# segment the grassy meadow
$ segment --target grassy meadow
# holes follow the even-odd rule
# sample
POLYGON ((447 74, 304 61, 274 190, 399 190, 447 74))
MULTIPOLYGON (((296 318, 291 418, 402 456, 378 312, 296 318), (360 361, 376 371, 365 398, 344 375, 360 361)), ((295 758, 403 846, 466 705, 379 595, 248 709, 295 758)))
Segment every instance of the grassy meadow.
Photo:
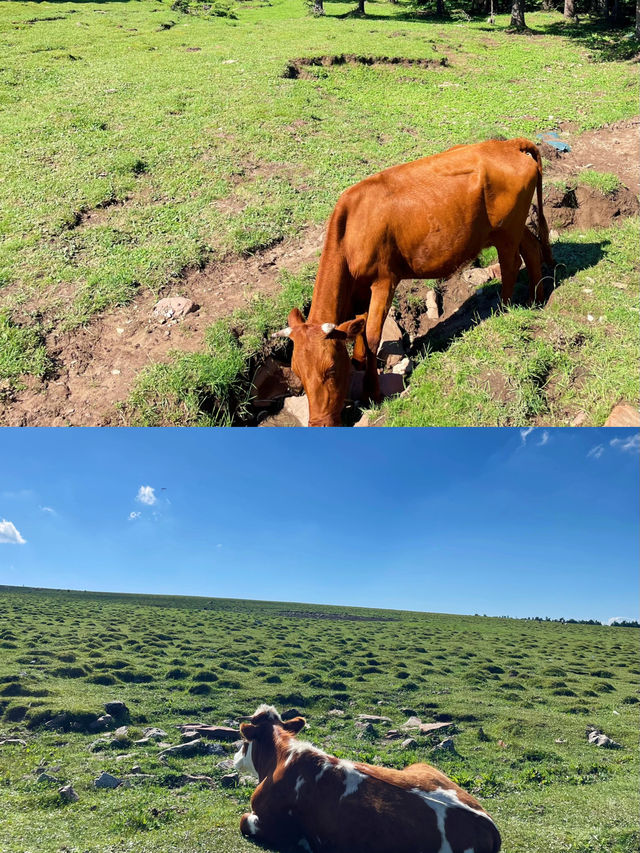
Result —
MULTIPOLYGON (((313 18, 302 0, 213 4, 219 15, 192 15, 160 0, 96 2, 0 2, 0 396, 8 402, 26 386, 44 389, 63 369, 56 341, 143 294, 178 291, 184 270, 252 254, 303 233, 305 226, 324 222, 343 188, 381 168, 495 134, 531 136, 560 122, 571 122, 574 134, 637 114, 636 68, 629 60, 636 42, 581 26, 563 27, 558 13, 529 13, 530 35, 507 34, 508 16, 499 17, 495 26, 454 16, 444 21, 424 18, 410 2, 368 2, 366 17, 352 16, 352 3, 327 2, 325 17, 313 18), (428 65, 348 63, 308 69, 295 80, 287 70, 295 58, 344 54, 428 61, 428 65)), ((522 315, 492 316, 434 359, 427 353, 412 382, 416 393, 389 408, 390 422, 444 424, 565 423, 574 401, 587 410, 587 423, 601 423, 613 402, 635 398, 632 363, 637 342, 634 290, 637 220, 621 229, 563 235, 555 251, 567 275, 551 316, 527 311, 523 324, 540 330, 534 341, 522 331, 522 315), (465 379, 504 354, 506 345, 514 352, 508 370, 513 396, 497 403, 465 379), (549 353, 556 325, 569 338, 577 328, 586 345, 549 353), (594 281, 597 329, 586 323, 593 306, 582 291, 585 275, 594 281), (553 371, 555 396, 549 400, 542 390, 553 371)), ((260 342, 294 304, 308 302, 308 289, 265 319, 265 304, 250 304, 240 321, 222 319, 207 331, 195 353, 173 353, 164 364, 147 366, 122 403, 122 422, 143 425, 228 423, 229 401, 246 399, 246 369, 256 351, 255 328, 260 327, 260 342)), ((616 179, 604 176, 604 190, 616 179)))
POLYGON ((500 826, 505 853, 634 853, 638 848, 638 631, 618 627, 233 600, 63 592, 0 587, 0 848, 7 853, 125 851, 240 853, 255 849, 238 835, 238 819, 248 805, 252 787, 224 788, 219 784, 234 747, 226 744, 226 753, 158 760, 158 744, 135 745, 146 725, 162 727, 168 743, 180 743, 178 724, 189 722, 233 724, 263 701, 300 710, 309 720, 304 737, 338 756, 398 767, 418 760, 432 762, 480 799, 500 826), (403 724, 412 710, 425 722, 449 721, 456 752, 434 750, 442 735, 416 736, 417 746, 403 750, 398 740, 384 740, 385 731, 403 724), (124 699, 131 715, 128 731, 116 737, 86 733, 86 727, 111 699, 124 699), (624 746, 608 751, 588 744, 584 730, 592 723, 624 746), (96 791, 92 782, 103 769, 129 781, 129 787, 96 791), (359 713, 383 714, 392 720, 360 735, 355 723, 359 713), (80 799, 63 804, 56 789, 70 780, 80 799), (55 730, 44 725, 60 710, 68 710, 67 724, 55 730), (208 776, 213 782, 184 780, 184 774, 208 776), (37 781, 43 768, 59 782, 37 781), (127 776, 135 764, 141 772, 127 776), (2 743, 17 738, 27 743, 2 743))

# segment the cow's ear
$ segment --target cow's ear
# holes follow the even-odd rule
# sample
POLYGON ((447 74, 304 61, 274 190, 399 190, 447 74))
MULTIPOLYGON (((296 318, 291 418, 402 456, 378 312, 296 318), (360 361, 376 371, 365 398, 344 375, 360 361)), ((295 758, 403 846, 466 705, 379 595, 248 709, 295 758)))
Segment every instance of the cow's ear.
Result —
POLYGON ((246 740, 250 741, 256 738, 258 734, 259 727, 248 723, 241 723, 240 728, 240 733, 246 740))
POLYGON ((298 308, 293 308, 289 314, 287 322, 289 327, 294 328, 297 326, 305 323, 305 320, 301 312, 298 308))
POLYGON ((344 333, 348 339, 353 339, 364 332, 366 324, 366 315, 360 315, 354 319, 343 323, 336 327, 336 331, 344 333))
POLYGON ((296 717, 292 719, 287 721, 282 724, 283 728, 293 734, 296 734, 302 730, 306 724, 306 720, 302 717, 296 717))

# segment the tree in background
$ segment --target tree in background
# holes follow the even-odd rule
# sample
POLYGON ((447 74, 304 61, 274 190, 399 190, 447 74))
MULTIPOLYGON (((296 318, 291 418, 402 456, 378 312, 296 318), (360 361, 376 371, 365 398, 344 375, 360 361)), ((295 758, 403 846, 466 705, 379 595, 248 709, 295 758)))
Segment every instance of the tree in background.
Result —
POLYGON ((520 31, 526 29, 525 16, 525 4, 524 0, 513 0, 511 12, 511 17, 509 29, 520 31))

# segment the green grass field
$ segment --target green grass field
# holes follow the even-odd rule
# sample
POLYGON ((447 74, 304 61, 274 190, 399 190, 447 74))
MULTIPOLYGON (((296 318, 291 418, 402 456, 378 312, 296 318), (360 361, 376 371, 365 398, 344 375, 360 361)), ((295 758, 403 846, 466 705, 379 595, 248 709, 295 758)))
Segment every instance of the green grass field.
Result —
POLYGON ((0 825, 0 849, 9 853, 76 851, 124 851, 240 853, 254 849, 238 835, 238 819, 247 806, 252 788, 223 789, 219 783, 228 754, 159 760, 157 744, 133 745, 147 724, 163 728, 170 743, 178 743, 180 722, 233 722, 265 700, 283 709, 297 707, 310 723, 304 737, 338 756, 398 767, 417 760, 433 763, 478 797, 497 820, 506 853, 634 853, 638 847, 638 631, 628 628, 464 616, 211 599, 59 592, 4 587, 0 589, 0 785, 3 810, 0 825), (426 722, 451 720, 456 753, 434 752, 438 736, 417 736, 418 747, 403 751, 397 741, 383 740, 387 729, 403 724, 412 709, 426 722), (117 739, 84 732, 83 728, 112 699, 124 699, 132 715, 128 733, 117 739), (97 791, 92 782, 103 769, 121 778, 137 763, 143 772, 125 788, 97 791), (71 781, 80 798, 77 803, 62 804, 55 783, 36 781, 43 768, 62 782, 71 781), (393 721, 358 739, 355 721, 358 713, 382 714, 393 721), (588 744, 584 730, 593 723, 624 747, 607 751, 588 744), (54 731, 43 724, 62 709, 72 712, 67 725, 54 731), (182 774, 208 775, 215 786, 181 780, 182 774), (5 738, 22 738, 27 745, 1 743, 5 738), (327 714, 333 708, 344 711, 342 718, 327 714))
MULTIPOLYGON (((312 18, 301 0, 229 5, 233 17, 202 17, 174 10, 166 1, 96 2, 0 2, 0 390, 8 401, 33 375, 45 383, 64 369, 55 352, 56 339, 142 294, 178 286, 182 272, 210 261, 256 252, 327 218, 342 189, 384 167, 494 134, 531 136, 559 121, 572 121, 577 132, 629 117, 637 112, 635 66, 620 55, 633 53, 633 43, 617 34, 591 33, 590 26, 562 28, 557 13, 530 14, 531 36, 506 34, 506 16, 493 28, 483 21, 421 19, 409 3, 369 2, 366 18, 344 17, 352 8, 349 3, 329 2, 325 18, 312 18), (430 60, 431 66, 349 64, 312 68, 303 80, 283 77, 292 58, 344 54, 430 60)), ((637 243, 637 222, 617 234, 571 235, 559 251, 564 264, 584 240, 605 247, 600 256, 571 266, 567 290, 580 284, 580 270, 596 279, 602 303, 616 302, 600 339, 568 360, 589 377, 583 401, 594 424, 614 401, 632 394, 628 350, 635 347, 633 293, 614 292, 609 277, 625 282, 635 274, 627 258, 637 243)), ((511 407, 453 394, 441 404, 424 398, 451 394, 451 379, 475 370, 468 350, 478 346, 494 356, 521 320, 489 320, 443 357, 455 367, 428 358, 415 378, 416 396, 392 409, 394 422, 465 423, 563 423, 564 410, 530 398, 525 386, 540 356, 520 341, 515 350, 526 362, 518 376, 517 404, 511 407)), ((168 367, 148 367, 125 406, 126 423, 225 423, 225 399, 239 386, 246 353, 238 360, 239 372, 230 371, 228 345, 216 346, 205 334, 197 357, 175 354, 168 367), (222 372, 226 385, 210 381, 222 372)), ((587 305, 576 290, 563 323, 581 322, 587 305)))

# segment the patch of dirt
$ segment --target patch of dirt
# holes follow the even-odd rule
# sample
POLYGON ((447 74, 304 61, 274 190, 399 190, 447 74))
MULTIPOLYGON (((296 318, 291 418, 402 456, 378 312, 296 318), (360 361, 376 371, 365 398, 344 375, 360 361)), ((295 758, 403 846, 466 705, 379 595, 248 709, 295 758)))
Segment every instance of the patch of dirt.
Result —
POLYGON ((277 292, 279 275, 283 269, 295 272, 318 257, 324 237, 324 226, 309 226, 301 237, 288 239, 274 247, 249 257, 233 258, 213 263, 200 270, 188 271, 179 282, 174 282, 159 293, 140 293, 133 303, 106 313, 88 325, 66 333, 53 333, 46 339, 47 349, 59 368, 56 378, 44 383, 34 378, 28 379, 26 389, 14 393, 5 411, 0 413, 0 426, 118 425, 119 419, 115 404, 127 398, 137 373, 150 363, 166 361, 171 350, 202 351, 206 329, 217 319, 227 316, 254 296, 277 292), (159 298, 173 295, 186 296, 201 307, 175 325, 159 323, 152 318, 152 310, 159 298))
POLYGON ((487 390, 492 399, 505 404, 514 402, 516 398, 515 392, 509 384, 509 380, 499 371, 487 370, 480 374, 476 380, 478 387, 487 390))
POLYGON ((558 177, 574 175, 587 168, 601 172, 608 172, 617 175, 625 186, 637 196, 640 191, 640 175, 637 167, 639 150, 640 117, 619 122, 577 135, 573 132, 571 123, 559 123, 559 137, 568 142, 571 147, 571 152, 560 153, 548 145, 541 146, 543 156, 551 161, 551 165, 546 168, 545 177, 558 177))
POLYGON ((562 188, 555 185, 547 186, 544 191, 544 210, 550 229, 577 227, 582 229, 608 227, 617 219, 636 215, 640 209, 638 198, 627 187, 621 187, 610 194, 604 195, 596 189, 586 186, 578 186, 574 188, 570 183, 562 188))
POLYGON ((416 67, 429 68, 449 67, 449 60, 445 55, 438 60, 414 59, 399 57, 374 56, 350 54, 337 54, 312 57, 303 57, 290 60, 282 74, 285 79, 314 79, 315 75, 307 70, 307 68, 340 66, 348 64, 354 65, 416 67))

